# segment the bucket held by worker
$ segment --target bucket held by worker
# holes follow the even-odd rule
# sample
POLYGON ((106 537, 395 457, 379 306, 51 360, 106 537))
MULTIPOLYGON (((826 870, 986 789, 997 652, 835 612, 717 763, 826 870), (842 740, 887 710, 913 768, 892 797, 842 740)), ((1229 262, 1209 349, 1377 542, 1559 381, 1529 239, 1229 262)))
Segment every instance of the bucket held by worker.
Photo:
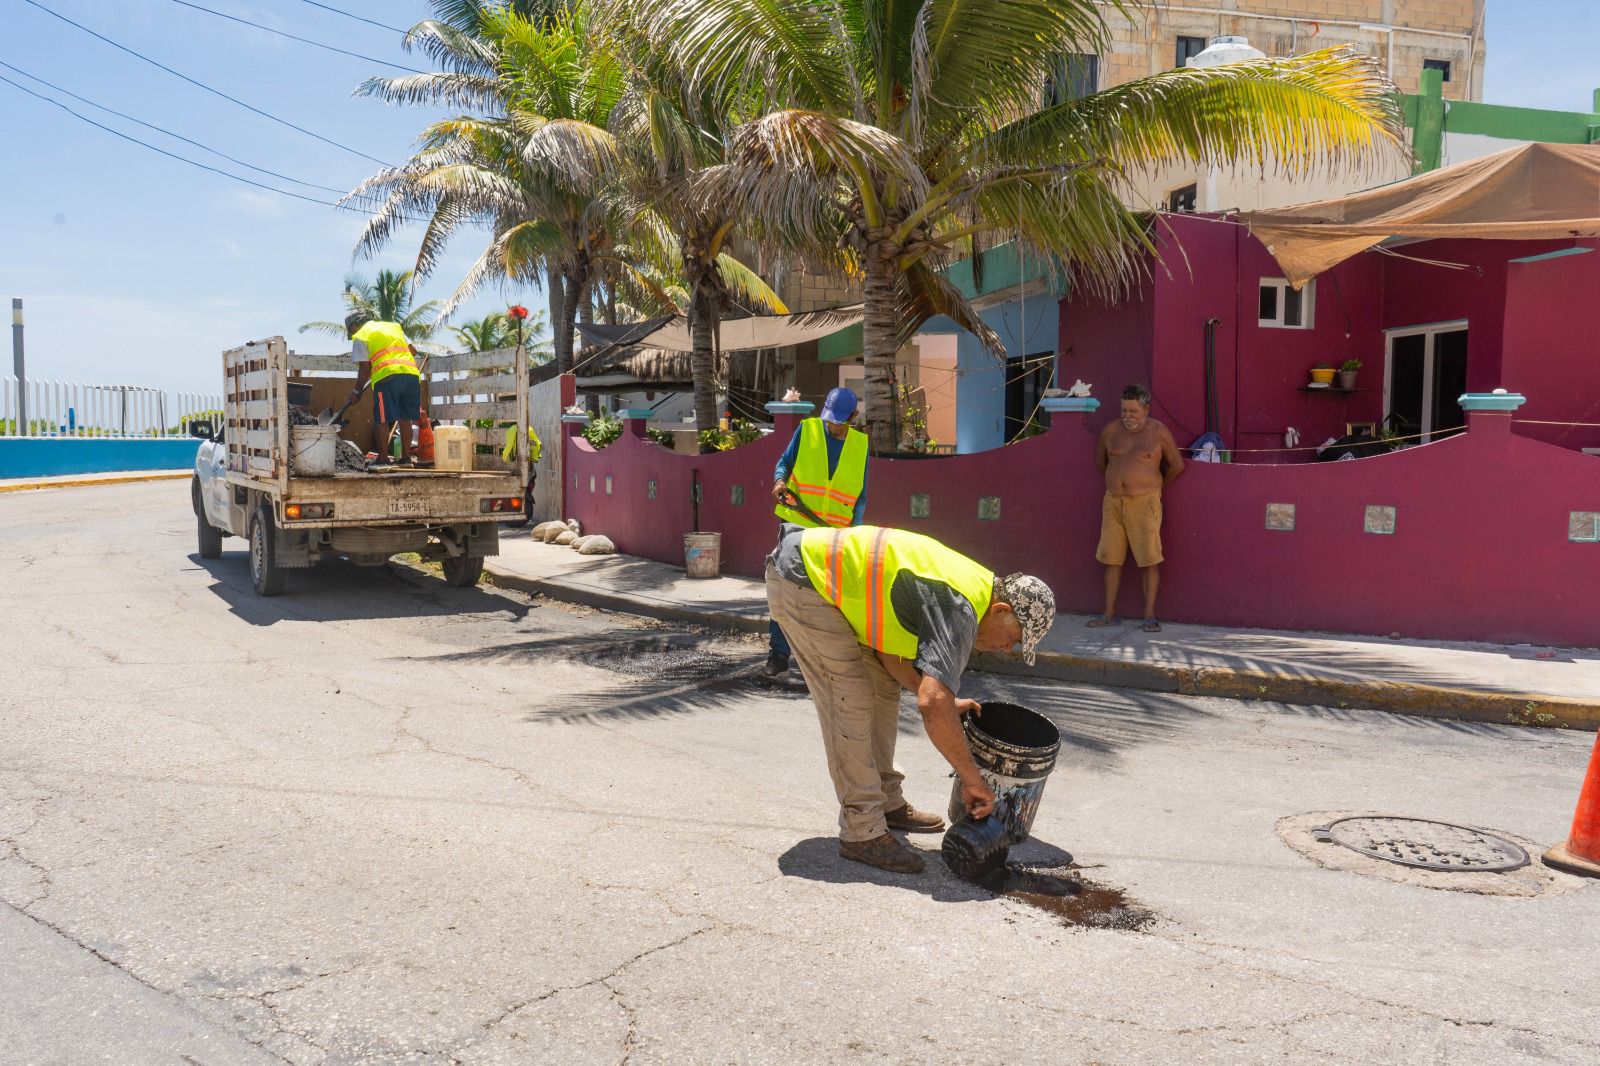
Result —
POLYGON ((1552 848, 1544 854, 1543 860, 1546 865, 1571 873, 1600 878, 1600 734, 1597 734, 1596 741, 1580 793, 1570 833, 1565 843, 1552 848))
POLYGON ((993 811, 983 819, 974 820, 963 815, 958 819, 952 816, 952 824, 945 834, 941 846, 941 855, 948 868, 958 876, 970 881, 978 881, 1004 865, 1011 845, 1016 842, 1015 814, 1003 795, 998 797, 993 811))
MULTIPOLYGON (((1023 706, 994 701, 981 703, 981 714, 969 714, 962 720, 968 746, 982 776, 1006 806, 1016 843, 1027 839, 1042 798, 1045 783, 1055 764, 1060 746, 1060 732, 1049 719, 1023 706)), ((959 778, 954 779, 947 817, 953 825, 966 816, 959 778)))
POLYGON ((336 466, 338 426, 331 425, 292 425, 290 436, 290 470, 293 475, 301 477, 330 477, 334 475, 336 466))
POLYGON ((717 532, 699 533, 684 533, 684 546, 687 576, 693 578, 714 578, 720 575, 720 548, 721 534, 717 532))

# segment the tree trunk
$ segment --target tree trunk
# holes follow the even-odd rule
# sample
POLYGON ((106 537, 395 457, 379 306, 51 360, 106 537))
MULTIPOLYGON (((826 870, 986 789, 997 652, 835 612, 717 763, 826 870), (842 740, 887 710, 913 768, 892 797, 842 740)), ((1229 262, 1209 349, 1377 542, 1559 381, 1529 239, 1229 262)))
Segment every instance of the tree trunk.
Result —
MULTIPOLYGON (((545 275, 547 287, 548 313, 548 325, 553 333, 559 333, 559 325, 562 319, 565 290, 564 279, 557 268, 546 269, 545 275)), ((559 352, 559 342, 555 341, 555 350, 559 352)))
POLYGON ((696 429, 697 433, 716 427, 718 419, 715 380, 715 331, 717 324, 717 298, 704 280, 696 282, 690 308, 692 349, 691 361, 696 429))
POLYGON ((563 374, 572 372, 576 317, 581 304, 588 299, 588 265, 585 259, 568 266, 563 278, 563 297, 561 315, 554 341, 558 372, 563 374))
POLYGON ((893 255, 880 245, 868 246, 864 260, 863 350, 865 373, 865 418, 872 452, 888 452, 896 449, 894 378, 897 350, 897 305, 893 255))

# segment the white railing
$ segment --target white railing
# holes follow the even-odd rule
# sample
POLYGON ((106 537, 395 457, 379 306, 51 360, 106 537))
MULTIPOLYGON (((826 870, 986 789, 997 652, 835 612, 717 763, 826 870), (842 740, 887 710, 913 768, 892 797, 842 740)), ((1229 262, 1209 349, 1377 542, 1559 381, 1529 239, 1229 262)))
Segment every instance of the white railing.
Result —
POLYGON ((63 437, 144 437, 187 436, 191 419, 207 419, 216 424, 223 404, 220 394, 167 391, 142 386, 93 384, 32 379, 20 384, 15 377, 0 377, 0 436, 63 437), (27 425, 22 423, 24 409, 27 425))

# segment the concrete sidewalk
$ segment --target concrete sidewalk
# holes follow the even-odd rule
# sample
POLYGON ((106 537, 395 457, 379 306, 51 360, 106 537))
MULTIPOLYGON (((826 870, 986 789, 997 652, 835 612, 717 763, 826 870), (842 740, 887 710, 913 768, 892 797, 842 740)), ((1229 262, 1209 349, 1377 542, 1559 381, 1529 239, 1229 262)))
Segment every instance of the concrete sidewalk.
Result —
MULTIPOLYGON (((1012 656, 978 655, 972 665, 993 672, 1040 675, 1073 682, 1284 703, 1378 709, 1410 714, 1518 724, 1593 729, 1600 726, 1600 651, 1388 639, 1345 635, 1236 629, 1168 623, 1160 634, 1143 634, 1132 621, 1114 629, 1087 629, 1084 615, 1061 615, 1040 649, 1034 669, 1012 656)), ((681 567, 625 555, 581 556, 567 548, 530 541, 524 532, 506 532, 486 569, 496 584, 564 601, 681 622, 764 633, 768 618, 763 582, 746 578, 689 579, 681 567)))
POLYGON ((175 469, 72 474, 46 477, 0 478, 0 493, 55 488, 120 484, 161 480, 176 480, 190 477, 195 472, 191 469, 175 469))

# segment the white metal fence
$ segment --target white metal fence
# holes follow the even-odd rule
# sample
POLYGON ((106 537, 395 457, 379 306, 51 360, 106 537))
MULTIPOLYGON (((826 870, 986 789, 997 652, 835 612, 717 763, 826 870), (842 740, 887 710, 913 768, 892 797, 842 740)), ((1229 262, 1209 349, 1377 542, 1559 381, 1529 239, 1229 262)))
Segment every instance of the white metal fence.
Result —
POLYGON ((187 436, 190 420, 207 419, 215 423, 220 418, 222 403, 220 394, 178 392, 131 385, 105 385, 32 379, 20 384, 15 377, 0 377, 0 436, 67 437, 142 437, 187 436))

